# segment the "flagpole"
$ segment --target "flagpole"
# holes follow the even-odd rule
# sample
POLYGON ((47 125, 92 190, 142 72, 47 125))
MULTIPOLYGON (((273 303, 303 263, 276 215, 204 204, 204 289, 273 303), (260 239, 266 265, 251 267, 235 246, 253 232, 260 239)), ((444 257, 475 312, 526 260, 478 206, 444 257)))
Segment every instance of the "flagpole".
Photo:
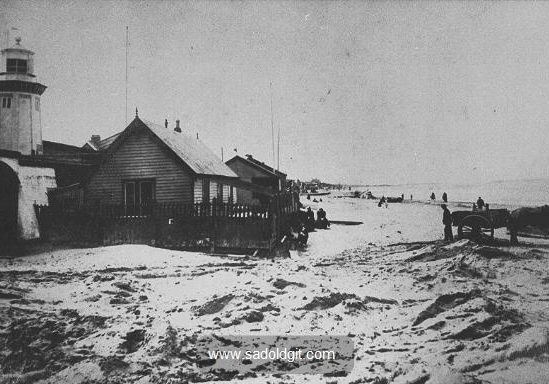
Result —
POLYGON ((277 177, 278 181, 279 191, 282 189, 281 180, 278 174, 279 173, 280 165, 280 123, 278 126, 278 131, 277 152, 278 150, 277 159, 277 177))
POLYGON ((270 83, 270 102, 271 120, 271 124, 272 144, 272 165, 274 169, 275 163, 275 146, 274 131, 274 127, 273 106, 272 85, 272 80, 270 83))
POLYGON ((278 136, 277 141, 277 171, 279 171, 280 167, 280 124, 279 124, 277 132, 278 136))
POLYGON ((129 33, 128 26, 126 26, 126 34, 125 55, 125 126, 129 125, 128 124, 128 60, 129 38, 129 33))

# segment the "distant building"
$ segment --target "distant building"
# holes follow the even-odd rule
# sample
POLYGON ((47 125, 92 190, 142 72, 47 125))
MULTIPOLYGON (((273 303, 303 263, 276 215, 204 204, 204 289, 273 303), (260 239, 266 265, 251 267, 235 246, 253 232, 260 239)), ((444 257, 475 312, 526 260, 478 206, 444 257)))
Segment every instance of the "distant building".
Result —
POLYGON ((249 183, 256 186, 265 188, 267 193, 263 192, 252 191, 248 189, 238 189, 238 201, 248 204, 263 204, 269 201, 270 197, 274 194, 285 190, 286 186, 286 174, 272 168, 264 163, 254 159, 252 155, 248 155, 244 158, 237 155, 226 162, 226 163, 238 176, 241 181, 249 183))
POLYGON ((215 199, 219 202, 236 202, 235 184, 239 177, 197 138, 181 130, 178 120, 174 129, 152 123, 136 116, 124 131, 114 136, 114 140, 107 146, 103 148, 99 139, 94 143, 84 145, 103 152, 101 163, 98 168, 84 185, 84 199, 87 204, 109 204, 124 205, 128 214, 140 214, 139 210, 153 202, 171 202, 194 203, 211 202, 215 199))

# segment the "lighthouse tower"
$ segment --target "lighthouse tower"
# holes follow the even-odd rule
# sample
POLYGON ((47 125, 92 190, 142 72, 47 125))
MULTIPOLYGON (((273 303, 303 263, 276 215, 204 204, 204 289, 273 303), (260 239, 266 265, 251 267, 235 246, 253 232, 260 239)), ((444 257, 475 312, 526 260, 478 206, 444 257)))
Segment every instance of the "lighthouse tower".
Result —
POLYGON ((24 48, 21 44, 21 38, 17 37, 15 46, 1 50, 0 75, 0 150, 19 152, 23 155, 41 155, 43 151, 42 141, 40 96, 44 93, 46 86, 39 83, 34 73, 34 52, 24 48))

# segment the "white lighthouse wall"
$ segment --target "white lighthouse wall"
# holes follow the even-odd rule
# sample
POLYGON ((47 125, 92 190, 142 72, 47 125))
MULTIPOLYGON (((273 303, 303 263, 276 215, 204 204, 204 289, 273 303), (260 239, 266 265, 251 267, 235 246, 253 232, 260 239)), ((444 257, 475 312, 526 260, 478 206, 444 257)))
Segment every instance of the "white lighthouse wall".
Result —
POLYGON ((19 114, 16 101, 14 97, 15 95, 11 93, 2 93, 0 96, 0 103, 3 98, 11 98, 11 108, 2 108, 2 105, 0 104, 0 149, 3 149, 13 151, 18 151, 19 147, 18 117, 19 114))
POLYGON ((32 138, 34 135, 32 123, 32 96, 28 94, 19 94, 17 98, 17 103, 19 119, 19 143, 18 150, 21 154, 30 155, 33 146, 31 146, 32 138))
POLYGON ((21 185, 19 196, 19 205, 18 222, 19 238, 27 240, 32 239, 39 238, 40 234, 36 214, 34 208, 34 204, 44 205, 48 204, 47 192, 48 188, 56 188, 55 170, 51 168, 27 167, 19 167, 19 177, 21 185))
POLYGON ((33 136, 33 148, 36 152, 36 154, 43 154, 42 145, 42 136, 41 117, 41 113, 40 96, 33 95, 31 103, 33 130, 32 128, 33 136))
MULTIPOLYGON (((15 151, 25 155, 30 155, 33 149, 41 148, 42 141, 41 132, 41 114, 40 110, 36 110, 36 99, 40 97, 29 94, 23 94, 19 93, 7 94, 0 94, 0 102, 3 97, 11 97, 11 104, 10 108, 2 108, 0 103, 0 149, 15 151)), ((34 152, 39 154, 41 151, 34 152)))

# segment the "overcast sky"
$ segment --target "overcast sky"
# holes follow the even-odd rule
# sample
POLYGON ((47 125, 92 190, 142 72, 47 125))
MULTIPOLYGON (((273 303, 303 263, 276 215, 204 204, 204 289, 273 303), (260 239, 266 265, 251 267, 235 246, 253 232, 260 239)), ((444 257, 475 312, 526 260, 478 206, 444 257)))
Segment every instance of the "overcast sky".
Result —
POLYGON ((43 138, 81 146, 92 133, 106 137, 125 128, 125 26, 130 27, 128 121, 132 120, 137 105, 140 117, 160 123, 181 119, 183 130, 196 134, 219 156, 224 146, 225 160, 233 156, 235 147, 241 155, 249 153, 268 163, 272 163, 270 81, 272 85, 275 130, 280 130, 280 168, 293 178, 308 179, 314 176, 326 181, 349 183, 470 182, 485 180, 549 177, 549 2, 336 2, 242 2, 234 1, 204 2, 10 1, 0 0, 0 26, 5 30, 12 27, 11 40, 21 34, 24 46, 35 51, 35 73, 48 88, 42 97, 43 138))

